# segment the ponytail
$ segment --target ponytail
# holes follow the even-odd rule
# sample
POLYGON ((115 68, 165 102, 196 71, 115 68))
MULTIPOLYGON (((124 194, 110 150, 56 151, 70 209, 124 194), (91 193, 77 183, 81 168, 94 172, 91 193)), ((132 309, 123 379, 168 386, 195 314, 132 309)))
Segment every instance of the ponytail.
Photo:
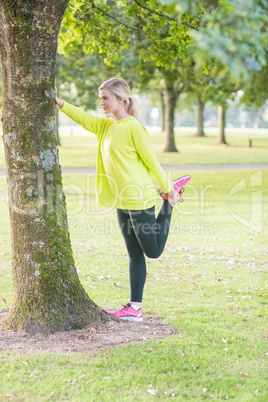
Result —
POLYGON ((134 96, 129 96, 128 101, 128 102, 126 110, 128 114, 137 118, 138 116, 138 108, 137 101, 134 96))

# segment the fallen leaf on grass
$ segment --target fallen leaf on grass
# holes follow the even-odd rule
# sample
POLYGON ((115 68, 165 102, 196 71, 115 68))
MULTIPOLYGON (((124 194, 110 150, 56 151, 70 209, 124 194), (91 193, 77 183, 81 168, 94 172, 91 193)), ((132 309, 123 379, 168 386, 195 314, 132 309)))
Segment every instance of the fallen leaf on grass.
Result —
POLYGON ((189 341, 190 342, 186 342, 189 344, 200 345, 201 343, 189 341))
POLYGON ((249 374, 248 373, 240 372, 241 377, 242 376, 246 376, 246 378, 249 374))
POLYGON ((0 395, 0 397, 12 399, 16 400, 20 400, 21 399, 17 396, 12 394, 7 394, 5 395, 0 395))
POLYGON ((151 389, 147 389, 147 393, 148 392, 154 396, 156 396, 156 394, 157 390, 151 389))
POLYGON ((238 384, 234 387, 237 388, 241 387, 241 384, 238 384))

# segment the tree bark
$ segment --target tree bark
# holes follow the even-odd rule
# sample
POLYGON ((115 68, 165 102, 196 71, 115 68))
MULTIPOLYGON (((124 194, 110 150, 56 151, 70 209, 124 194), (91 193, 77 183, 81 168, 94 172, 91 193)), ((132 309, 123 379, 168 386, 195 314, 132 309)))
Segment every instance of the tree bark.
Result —
POLYGON ((204 129, 204 110, 205 104, 202 100, 200 95, 197 95, 197 132, 196 136, 199 137, 203 137, 205 136, 204 129))
POLYGON ((60 146, 61 144, 61 142, 59 134, 59 112, 57 108, 56 111, 56 133, 57 145, 60 146))
POLYGON ((178 97, 179 93, 175 90, 173 82, 167 82, 166 80, 165 97, 165 141, 164 152, 178 152, 178 151, 175 144, 174 131, 175 110, 178 97))
POLYGON ((55 66, 57 39, 60 25, 68 0, 16 0, 12 1, 0 0, 0 50, 2 65, 3 87, 3 136, 6 162, 12 242, 13 282, 13 301, 5 322, 7 328, 18 329, 22 328, 32 332, 43 332, 47 333, 81 327, 104 320, 108 316, 90 300, 79 280, 72 252, 68 228, 65 198, 62 188, 62 177, 58 157, 56 134, 56 108, 54 103, 46 98, 44 91, 48 89, 54 98, 55 66))
POLYGON ((224 106, 220 105, 218 105, 218 125, 219 129, 218 138, 218 142, 217 140, 218 145, 225 144, 227 144, 225 136, 225 132, 226 116, 226 109, 224 106))
POLYGON ((161 116, 161 131, 165 132, 165 98, 164 93, 161 89, 160 94, 160 100, 161 116))

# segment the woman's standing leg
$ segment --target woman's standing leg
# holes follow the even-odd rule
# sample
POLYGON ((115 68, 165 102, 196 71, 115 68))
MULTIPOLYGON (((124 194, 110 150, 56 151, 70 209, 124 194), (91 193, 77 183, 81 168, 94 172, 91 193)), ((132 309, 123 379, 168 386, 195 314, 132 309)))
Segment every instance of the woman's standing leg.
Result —
POLYGON ((143 291, 146 279, 146 264, 144 254, 142 249, 138 241, 135 233, 133 229, 132 224, 128 210, 119 210, 118 208, 117 212, 118 222, 125 242, 129 257, 129 266, 130 288, 130 301, 135 302, 141 303, 142 299, 143 291))

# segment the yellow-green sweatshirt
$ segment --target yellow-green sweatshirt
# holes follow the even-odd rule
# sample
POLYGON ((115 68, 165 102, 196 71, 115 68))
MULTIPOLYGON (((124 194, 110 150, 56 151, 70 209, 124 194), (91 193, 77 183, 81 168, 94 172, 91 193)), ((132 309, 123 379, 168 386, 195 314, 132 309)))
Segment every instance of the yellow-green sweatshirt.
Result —
POLYGON ((95 134, 98 140, 96 190, 97 200, 100 205, 121 209, 140 210, 149 208, 155 205, 156 198, 159 197, 154 186, 150 172, 154 175, 165 192, 169 192, 173 189, 172 185, 168 179, 166 174, 157 160, 150 139, 149 134, 136 118, 132 116, 128 116, 116 122, 111 118, 99 117, 93 116, 76 107, 64 102, 63 106, 60 110, 87 130, 95 134))

